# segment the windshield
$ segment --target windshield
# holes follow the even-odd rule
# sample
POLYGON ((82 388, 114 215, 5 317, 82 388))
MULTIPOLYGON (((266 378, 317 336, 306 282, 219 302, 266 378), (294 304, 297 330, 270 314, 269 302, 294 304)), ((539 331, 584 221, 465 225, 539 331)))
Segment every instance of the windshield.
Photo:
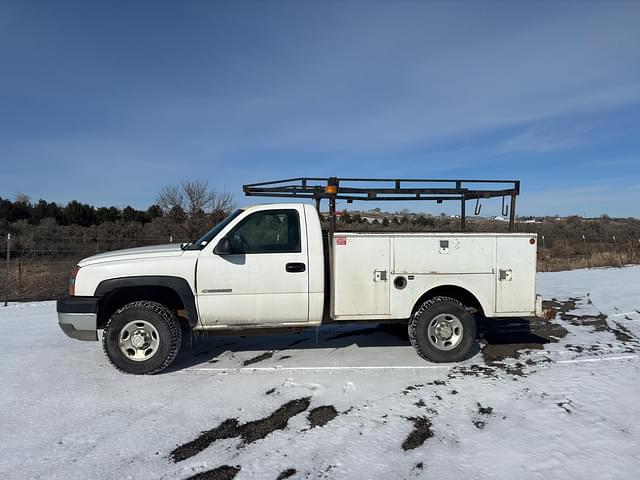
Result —
POLYGON ((214 227, 201 237, 195 241, 191 243, 184 248, 187 250, 199 250, 205 247, 217 234, 243 211, 242 209, 237 209, 228 216, 223 220, 214 226, 214 227))

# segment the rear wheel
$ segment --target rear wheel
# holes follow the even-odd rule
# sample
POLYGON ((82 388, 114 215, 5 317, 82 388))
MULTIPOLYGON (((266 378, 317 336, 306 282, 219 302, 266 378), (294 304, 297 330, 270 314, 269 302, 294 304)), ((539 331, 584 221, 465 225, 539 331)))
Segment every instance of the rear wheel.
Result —
POLYGON ((420 356, 430 361, 438 363, 458 362, 467 358, 475 345, 477 328, 475 320, 473 316, 460 301, 452 298, 439 296, 428 300, 422 304, 415 313, 409 323, 409 337, 412 344, 420 356))
POLYGON ((149 301, 137 301, 128 304, 116 311, 106 323, 103 334, 103 347, 108 359, 118 370, 132 374, 153 374, 161 371, 171 364, 178 352, 181 340, 181 331, 179 322, 174 313, 162 304, 149 301))

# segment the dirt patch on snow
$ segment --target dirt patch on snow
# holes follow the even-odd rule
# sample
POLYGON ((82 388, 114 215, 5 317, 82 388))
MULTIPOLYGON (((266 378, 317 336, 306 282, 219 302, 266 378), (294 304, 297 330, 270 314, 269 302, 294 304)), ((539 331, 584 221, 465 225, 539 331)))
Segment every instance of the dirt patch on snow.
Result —
POLYGON ((218 427, 201 433, 196 439, 179 446, 170 453, 171 460, 175 463, 185 460, 202 451, 218 440, 240 437, 244 444, 249 444, 265 437, 276 430, 282 430, 286 428, 290 418, 306 410, 309 406, 311 398, 307 397, 287 402, 265 418, 241 424, 235 418, 223 421, 218 427))
POLYGON ((284 480, 296 474, 297 470, 293 468, 290 468, 280 473, 276 480, 284 480))
POLYGON ((426 417, 411 417, 407 419, 414 423, 414 429, 402 443, 402 447, 405 451, 414 449, 422 445, 429 438, 433 437, 432 424, 430 419, 426 417))
POLYGON ((243 361, 243 366, 246 366, 257 363, 270 358, 274 355, 274 352, 266 352, 262 354, 247 360, 243 361))
POLYGON ((601 332, 605 331, 613 334, 617 340, 623 343, 634 343, 638 341, 625 326, 617 322, 613 322, 615 327, 609 324, 607 315, 600 313, 597 315, 577 315, 568 313, 576 308, 576 303, 583 299, 577 298, 571 298, 564 301, 560 301, 555 298, 548 302, 544 302, 545 307, 555 310, 557 315, 563 320, 575 326, 585 326, 589 327, 596 332, 601 332))
POLYGON ((224 465, 212 470, 207 471, 198 473, 185 479, 186 480, 230 480, 234 478, 241 469, 241 466, 232 467, 234 466, 224 465))
MULTIPOLYGON (((541 318, 515 318, 506 320, 494 320, 482 319, 478 322, 480 339, 482 346, 482 353, 487 365, 505 368, 505 359, 518 359, 523 354, 531 351, 544 349, 545 344, 556 342, 567 335, 568 331, 560 325, 541 318)), ((521 374, 521 368, 516 368, 514 373, 521 374)), ((514 370, 513 365, 509 370, 514 370)))
POLYGON ((493 408, 491 407, 483 407, 478 401, 477 403, 478 409, 478 413, 484 415, 492 415, 493 413, 493 408))
POLYGON ((336 417, 338 413, 334 406, 330 405, 322 406, 315 408, 309 412, 308 419, 312 428, 317 427, 321 427, 325 425, 336 417))
POLYGON ((478 408, 478 414, 484 417, 478 417, 472 420, 473 425, 479 429, 483 429, 486 425, 486 421, 481 418, 489 416, 493 416, 493 407, 483 407, 479 402, 475 402, 478 408))
POLYGON ((474 365, 467 366, 459 366, 453 367, 447 377, 451 379, 456 378, 460 378, 464 376, 485 377, 492 377, 496 376, 496 368, 479 365, 474 365))

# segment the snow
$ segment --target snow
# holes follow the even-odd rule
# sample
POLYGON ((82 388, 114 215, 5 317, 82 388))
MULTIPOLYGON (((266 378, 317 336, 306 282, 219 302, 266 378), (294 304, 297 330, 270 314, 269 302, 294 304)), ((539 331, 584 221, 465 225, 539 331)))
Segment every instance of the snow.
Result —
MULTIPOLYGON (((373 325, 329 327, 293 335, 195 338, 191 347, 185 345, 174 366, 165 373, 146 378, 119 374, 107 362, 98 343, 72 341, 58 329, 54 302, 15 304, 0 309, 0 380, 0 478, 84 479, 88 478, 181 479, 225 465, 240 467, 236 479, 274 479, 289 468, 297 471, 291 478, 470 478, 527 479, 634 478, 640 468, 640 266, 538 274, 538 290, 546 299, 562 302, 575 297, 575 308, 551 321, 569 331, 564 337, 492 363, 480 352, 462 365, 440 365, 423 362, 397 331, 378 329, 373 325), (284 427, 246 445, 240 437, 219 439, 184 461, 173 462, 170 452, 231 418, 242 424, 266 418, 290 401, 309 397, 310 407, 290 418, 284 427), (415 418, 427 419, 433 435, 407 451, 401 447, 414 428, 415 418), (339 414, 322 427, 310 428, 308 414, 313 408, 333 405, 339 414), (266 353, 265 359, 243 366, 244 362, 266 353), (592 323, 600 313, 607 316, 603 323, 592 323)), ((506 332, 501 341, 515 338, 506 332)))

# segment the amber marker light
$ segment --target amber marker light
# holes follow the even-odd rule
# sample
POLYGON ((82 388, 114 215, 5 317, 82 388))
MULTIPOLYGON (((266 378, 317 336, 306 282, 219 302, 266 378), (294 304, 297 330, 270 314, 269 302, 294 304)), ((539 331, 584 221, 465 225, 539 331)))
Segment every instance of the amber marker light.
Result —
POLYGON ((75 266, 71 273, 71 275, 69 281, 69 296, 75 296, 75 283, 78 272, 80 268, 79 266, 75 266))

